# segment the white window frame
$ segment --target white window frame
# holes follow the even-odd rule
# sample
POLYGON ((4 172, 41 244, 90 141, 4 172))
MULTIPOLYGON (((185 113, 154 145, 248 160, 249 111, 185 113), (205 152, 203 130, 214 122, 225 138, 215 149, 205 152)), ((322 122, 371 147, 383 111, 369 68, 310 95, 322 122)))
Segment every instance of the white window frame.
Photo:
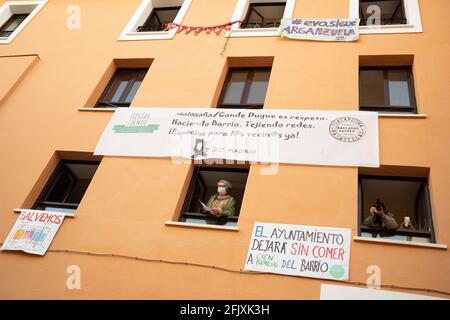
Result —
MULTIPOLYGON (((402 33, 419 33, 423 32, 421 20, 418 0, 404 0, 405 13, 407 20, 407 24, 390 25, 368 26, 360 26, 359 29, 360 34, 379 34, 402 33)), ((359 18, 359 0, 350 0, 349 18, 359 18)))
POLYGON ((118 39, 119 41, 136 40, 150 40, 173 39, 178 29, 173 29, 165 31, 136 32, 136 28, 145 22, 154 8, 163 7, 174 6, 182 3, 179 11, 173 22, 180 25, 188 9, 191 4, 192 0, 142 0, 142 2, 125 28, 122 32, 118 39))
POLYGON ((43 7, 49 0, 36 0, 34 1, 9 1, 4 3, 0 8, 0 26, 2 25, 14 14, 28 13, 29 14, 27 18, 7 37, 0 37, 0 44, 7 44, 11 43, 14 39, 43 7))
MULTIPOLYGON (((231 21, 236 21, 243 20, 246 16, 250 3, 281 2, 286 2, 285 10, 283 15, 283 19, 287 19, 292 18, 296 0, 238 0, 234 11, 232 16, 231 21)), ((281 36, 277 28, 263 28, 245 29, 241 29, 239 23, 237 23, 232 25, 231 30, 226 33, 226 37, 250 37, 261 36, 265 37, 272 36, 281 36)))

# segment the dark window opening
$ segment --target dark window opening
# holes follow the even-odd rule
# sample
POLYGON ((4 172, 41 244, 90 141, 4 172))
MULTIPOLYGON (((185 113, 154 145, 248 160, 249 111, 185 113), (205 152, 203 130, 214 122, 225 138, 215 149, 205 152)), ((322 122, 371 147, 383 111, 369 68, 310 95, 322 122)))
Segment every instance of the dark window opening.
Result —
POLYGON ((246 69, 234 68, 229 70, 222 92, 219 107, 222 108, 236 108, 259 109, 263 108, 264 103, 268 87, 271 69, 269 68, 258 68, 246 69))
POLYGON ((178 13, 181 8, 180 5, 176 7, 168 7, 154 8, 151 12, 149 16, 142 26, 137 27, 137 32, 162 31, 166 28, 166 24, 173 22, 178 13))
POLYGON ((190 223, 215 225, 230 226, 235 226, 238 220, 243 197, 249 170, 248 169, 209 167, 196 166, 194 170, 179 221, 190 223), (231 184, 231 190, 227 190, 227 195, 231 196, 227 198, 223 202, 216 200, 218 195, 218 184, 223 185, 222 179, 231 184), (218 208, 222 212, 216 215, 205 212, 200 201, 212 208, 218 208))
POLYGON ((141 84, 148 70, 149 69, 118 69, 110 81, 96 106, 97 107, 129 107, 141 84))
POLYGON ((403 0, 360 0, 360 25, 368 25, 368 22, 375 21, 372 16, 374 13, 374 11, 369 9, 370 6, 378 6, 380 9, 380 24, 384 25, 407 24, 407 20, 403 0))
POLYGON ((359 175, 359 234, 364 237, 381 238, 416 242, 435 243, 428 183, 427 178, 370 176, 359 175))
POLYGON ((367 111, 405 112, 408 113, 417 113, 416 103, 415 99, 413 77, 411 67, 362 67, 359 72, 360 98, 360 110, 367 111))
POLYGON ((81 201, 97 169, 99 162, 97 161, 77 161, 61 160, 54 171, 43 190, 36 203, 33 209, 53 211, 61 211, 74 212, 81 201))
POLYGON ((28 16, 30 14, 13 14, 0 28, 0 37, 9 37, 19 26, 28 16))
POLYGON ((285 2, 277 2, 273 3, 251 3, 249 6, 246 17, 244 21, 240 26, 240 28, 272 28, 279 27, 281 23, 281 20, 283 17, 286 4, 285 2))

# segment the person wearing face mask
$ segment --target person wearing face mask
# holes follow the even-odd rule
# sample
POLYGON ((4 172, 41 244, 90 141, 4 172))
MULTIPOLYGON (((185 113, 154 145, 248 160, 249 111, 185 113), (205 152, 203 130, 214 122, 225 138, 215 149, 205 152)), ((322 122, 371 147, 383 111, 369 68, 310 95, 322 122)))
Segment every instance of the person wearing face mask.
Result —
POLYGON ((207 206, 212 209, 212 214, 218 216, 233 216, 235 213, 235 200, 233 196, 229 195, 230 189, 231 191, 232 185, 228 181, 224 180, 220 180, 217 184, 218 188, 216 193, 210 196, 207 203, 207 206))

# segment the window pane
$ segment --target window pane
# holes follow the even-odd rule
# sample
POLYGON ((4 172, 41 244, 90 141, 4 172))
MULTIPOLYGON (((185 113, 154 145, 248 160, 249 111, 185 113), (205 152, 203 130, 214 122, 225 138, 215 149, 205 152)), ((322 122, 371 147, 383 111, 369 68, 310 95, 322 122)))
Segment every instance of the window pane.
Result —
POLYGON ((367 227, 383 228, 392 231, 406 231, 411 230, 432 232, 431 228, 428 224, 428 219, 431 214, 428 210, 428 200, 424 192, 426 185, 424 181, 394 180, 378 179, 361 179, 362 187, 363 201, 362 211, 363 225, 367 227), (389 220, 384 220, 376 216, 371 216, 371 207, 376 207, 377 198, 384 206, 384 212, 389 214, 389 220))
POLYGON ((125 103, 131 103, 134 97, 142 82, 140 81, 135 81, 127 96, 125 100, 125 103))
POLYGON ((231 75, 230 80, 227 84, 226 90, 223 99, 222 104, 240 104, 248 72, 244 71, 232 71, 231 75))
POLYGON ((66 202, 71 203, 80 203, 82 198, 88 187, 93 177, 98 166, 97 164, 80 164, 70 163, 65 165, 71 172, 72 176, 74 176, 76 180, 71 189, 68 197, 66 202))
POLYGON ((55 179, 52 186, 49 190, 49 193, 45 199, 45 201, 56 202, 65 202, 66 199, 74 182, 74 178, 70 174, 69 170, 62 168, 58 175, 55 179))
POLYGON ((268 86, 268 83, 270 75, 270 71, 255 71, 254 73, 253 80, 251 84, 247 101, 248 104, 262 104, 264 103, 267 90, 268 86))
POLYGON ((279 5, 259 5, 255 4, 249 8, 250 11, 247 23, 260 23, 277 22, 281 20, 284 14, 285 6, 284 3, 279 5))
POLYGON ((136 77, 136 73, 131 71, 127 72, 128 71, 121 71, 119 70, 116 74, 111 86, 107 94, 104 98, 103 101, 107 102, 118 103, 122 102, 121 98, 130 81, 134 81, 135 77, 136 77))
MULTIPOLYGON (((402 0, 379 0, 377 1, 360 1, 360 18, 364 20, 372 17, 375 12, 373 9, 368 10, 370 6, 376 6, 380 8, 380 22, 382 25, 397 24, 404 24, 407 22, 406 20, 404 8, 402 0)), ((365 21, 363 21, 362 25, 366 25, 365 21)))
POLYGON ((48 193, 44 200, 52 202, 78 204, 80 202, 92 179, 99 164, 69 163, 63 163, 58 175, 50 186, 48 193))
POLYGON ((137 29, 138 32, 143 31, 161 31, 165 29, 165 24, 173 22, 179 11, 181 7, 176 7, 172 8, 157 8, 153 9, 148 18, 145 22, 143 26, 139 26, 137 29))
POLYGON ((121 81, 119 85, 116 89, 114 93, 114 95, 111 100, 111 102, 116 103, 120 102, 120 98, 122 95, 124 91, 128 84, 128 81, 121 81))
POLYGON ((380 7, 381 19, 398 17, 402 17, 404 15, 402 14, 403 10, 401 0, 385 0, 381 1, 375 1, 361 2, 361 13, 363 14, 363 18, 368 18, 374 14, 373 10, 367 10, 371 6, 375 6, 380 7))
POLYGON ((408 72, 403 70, 396 71, 388 71, 389 88, 390 106, 411 106, 409 91, 408 72))
POLYGON ((166 23, 170 23, 174 21, 175 18, 179 11, 179 8, 175 9, 165 10, 158 10, 156 13, 160 21, 163 25, 166 23))
POLYGON ((361 95, 360 100, 361 106, 385 106, 385 100, 384 79, 382 70, 360 70, 360 84, 361 88, 360 93, 361 95))
POLYGON ((2 26, 1 30, 4 31, 11 32, 15 30, 26 18, 28 15, 26 14, 24 15, 14 15, 2 26))

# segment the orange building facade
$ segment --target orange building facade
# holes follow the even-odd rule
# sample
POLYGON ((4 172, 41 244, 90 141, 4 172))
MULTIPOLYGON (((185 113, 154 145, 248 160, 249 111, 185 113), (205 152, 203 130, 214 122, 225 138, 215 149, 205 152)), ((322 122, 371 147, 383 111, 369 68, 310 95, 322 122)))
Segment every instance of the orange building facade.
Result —
MULTIPOLYGON (((450 291, 449 216, 450 167, 449 53, 448 35, 450 3, 446 0, 403 0, 401 15, 382 27, 361 26, 358 42, 329 42, 290 40, 277 35, 277 25, 259 25, 248 10, 261 2, 275 6, 267 15, 277 15, 277 2, 284 18, 357 18, 363 2, 349 0, 244 1, 240 0, 145 1, 140 0, 50 1, 0 1, 0 163, 0 242, 4 242, 22 209, 44 209, 57 197, 49 186, 60 163, 89 164, 97 168, 75 169, 85 186, 74 207, 76 217, 66 217, 44 257, 16 251, 0 251, 0 298, 5 299, 97 299, 320 299, 325 285, 364 288, 367 281, 380 280, 379 286, 394 286, 397 293, 447 298, 450 291), (245 72, 247 82, 262 84, 236 103, 271 109, 378 111, 380 168, 278 164, 276 175, 261 174, 267 164, 230 165, 224 169, 244 173, 246 178, 222 175, 234 185, 238 202, 236 219, 225 224, 186 220, 187 196, 193 194, 193 178, 199 171, 194 163, 176 163, 169 158, 93 156, 96 144, 117 107, 200 108, 221 108, 228 98, 233 103, 233 72, 245 72), (243 272, 255 222, 349 228, 352 232, 348 282, 272 274, 243 272), (398 230, 378 237, 364 224, 372 200, 380 197, 394 213, 398 230), (241 22, 219 32, 180 32, 159 30, 157 17, 188 26, 215 26, 239 20, 256 21, 246 29, 241 22), (379 91, 390 92, 387 103, 372 106, 380 98, 379 91), (405 217, 410 217, 415 230, 400 230, 405 217), (71 287, 75 269, 80 287, 71 287), (167 6, 176 12, 158 10, 167 6), (118 76, 119 70, 133 71, 118 76)), ((221 177, 218 173, 209 177, 214 183, 221 177)), ((214 166, 219 173, 225 166, 214 166)))

